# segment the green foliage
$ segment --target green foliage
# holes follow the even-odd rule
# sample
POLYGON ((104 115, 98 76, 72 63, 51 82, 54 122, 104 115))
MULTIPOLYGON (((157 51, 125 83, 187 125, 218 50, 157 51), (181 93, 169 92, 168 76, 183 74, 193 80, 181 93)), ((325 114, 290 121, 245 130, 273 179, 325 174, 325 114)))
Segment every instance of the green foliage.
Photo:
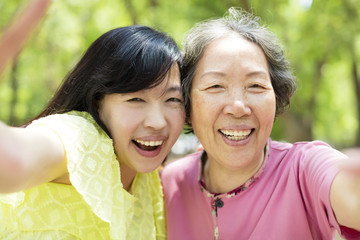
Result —
MULTIPOLYGON (((275 139, 292 141, 322 139, 337 147, 345 147, 354 145, 359 126, 356 97, 353 79, 353 61, 360 73, 360 26, 359 21, 360 5, 358 0, 334 0, 330 1, 282 0, 263 1, 259 0, 189 0, 176 1, 162 0, 94 0, 80 1, 63 0, 53 2, 44 21, 37 29, 17 60, 17 70, 14 74, 9 65, 2 79, 0 90, 0 119, 8 123, 11 111, 10 106, 13 93, 10 79, 15 76, 19 83, 15 113, 15 121, 11 124, 20 124, 40 112, 64 78, 91 43, 104 32, 113 28, 133 24, 150 25, 168 33, 180 44, 186 31, 190 29, 195 23, 204 19, 222 16, 230 6, 242 7, 258 15, 269 28, 276 33, 285 47, 286 53, 292 64, 298 83, 298 90, 293 98, 289 112, 276 120, 272 136, 275 139)), ((13 0, 0 2, 0 27, 2 30, 27 2, 23 0, 13 0)))
POLYGON ((315 136, 321 136, 322 139, 329 142, 335 139, 341 139, 343 145, 350 145, 355 139, 353 132, 358 127, 355 115, 356 111, 354 103, 352 104, 355 100, 354 93, 350 82, 345 80, 350 78, 349 73, 347 70, 347 65, 345 60, 340 62, 335 62, 325 65, 323 71, 324 77, 324 81, 318 94, 318 102, 317 100, 318 109, 315 113, 316 120, 314 123, 314 130, 315 136), (334 129, 339 128, 337 131, 334 129))

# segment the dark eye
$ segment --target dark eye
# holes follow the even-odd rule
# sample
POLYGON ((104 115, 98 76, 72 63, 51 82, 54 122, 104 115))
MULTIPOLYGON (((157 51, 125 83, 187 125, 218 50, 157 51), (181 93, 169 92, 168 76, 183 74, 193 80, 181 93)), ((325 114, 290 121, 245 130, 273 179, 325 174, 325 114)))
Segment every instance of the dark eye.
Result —
POLYGON ((250 87, 250 88, 260 90, 266 89, 267 88, 262 85, 258 84, 252 84, 250 87))
POLYGON ((250 92, 257 93, 263 93, 265 91, 269 90, 269 89, 266 85, 254 83, 255 84, 251 84, 248 89, 250 92))
POLYGON ((167 102, 171 102, 180 103, 184 102, 182 101, 184 100, 175 97, 167 99, 167 102))
POLYGON ((253 88, 262 88, 264 87, 258 84, 254 84, 250 86, 253 88))
POLYGON ((220 90, 224 88, 223 86, 218 84, 213 84, 215 85, 210 85, 209 87, 205 88, 205 90, 214 91, 220 90))
POLYGON ((144 100, 140 98, 132 98, 126 101, 130 102, 144 102, 144 100))

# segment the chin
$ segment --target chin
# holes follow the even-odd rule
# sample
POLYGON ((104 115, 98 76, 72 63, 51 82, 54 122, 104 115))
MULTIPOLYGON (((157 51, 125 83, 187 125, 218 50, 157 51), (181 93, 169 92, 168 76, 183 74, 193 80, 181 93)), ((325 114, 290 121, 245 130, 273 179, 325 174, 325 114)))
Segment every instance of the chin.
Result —
POLYGON ((154 171, 157 170, 157 169, 162 167, 161 162, 160 163, 155 165, 149 166, 142 166, 138 168, 137 172, 140 173, 149 173, 154 171))

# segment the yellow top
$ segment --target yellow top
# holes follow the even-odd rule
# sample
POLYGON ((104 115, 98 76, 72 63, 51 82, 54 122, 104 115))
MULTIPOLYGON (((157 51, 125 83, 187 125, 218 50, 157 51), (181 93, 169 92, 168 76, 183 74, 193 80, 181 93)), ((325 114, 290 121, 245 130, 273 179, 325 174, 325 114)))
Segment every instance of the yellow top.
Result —
POLYGON ((145 174, 137 174, 132 185, 131 194, 124 190, 120 178, 120 168, 114 152, 112 141, 88 113, 74 111, 67 114, 59 114, 50 116, 34 121, 29 127, 36 125, 43 125, 50 128, 60 136, 65 148, 71 185, 48 183, 40 185, 27 191, 10 194, 0 195, 0 239, 119 239, 127 240, 136 239, 166 239, 163 198, 159 176, 157 171, 145 174))

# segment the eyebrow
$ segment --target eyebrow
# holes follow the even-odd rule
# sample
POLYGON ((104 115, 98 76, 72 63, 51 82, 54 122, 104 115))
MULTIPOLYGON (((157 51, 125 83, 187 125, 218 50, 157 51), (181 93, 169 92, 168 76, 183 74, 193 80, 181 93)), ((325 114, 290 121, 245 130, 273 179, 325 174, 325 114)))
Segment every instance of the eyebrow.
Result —
POLYGON ((247 74, 246 75, 246 76, 250 76, 263 75, 267 76, 271 74, 270 73, 262 70, 256 70, 247 74))
POLYGON ((200 75, 200 79, 201 78, 208 75, 216 75, 225 76, 226 74, 222 72, 216 71, 208 71, 200 75))
MULTIPOLYGON (((270 74, 265 71, 261 70, 256 70, 252 71, 246 74, 246 76, 251 76, 249 77, 259 75, 264 75, 268 76, 266 75, 270 74)), ((207 75, 213 75, 226 76, 226 74, 222 72, 218 71, 210 71, 206 72, 202 74, 201 74, 200 78, 201 78, 207 75)))
POLYGON ((163 92, 161 95, 162 96, 166 95, 166 94, 174 92, 179 92, 177 93, 182 94, 182 90, 180 86, 176 85, 174 86, 172 86, 168 88, 164 91, 163 92))

